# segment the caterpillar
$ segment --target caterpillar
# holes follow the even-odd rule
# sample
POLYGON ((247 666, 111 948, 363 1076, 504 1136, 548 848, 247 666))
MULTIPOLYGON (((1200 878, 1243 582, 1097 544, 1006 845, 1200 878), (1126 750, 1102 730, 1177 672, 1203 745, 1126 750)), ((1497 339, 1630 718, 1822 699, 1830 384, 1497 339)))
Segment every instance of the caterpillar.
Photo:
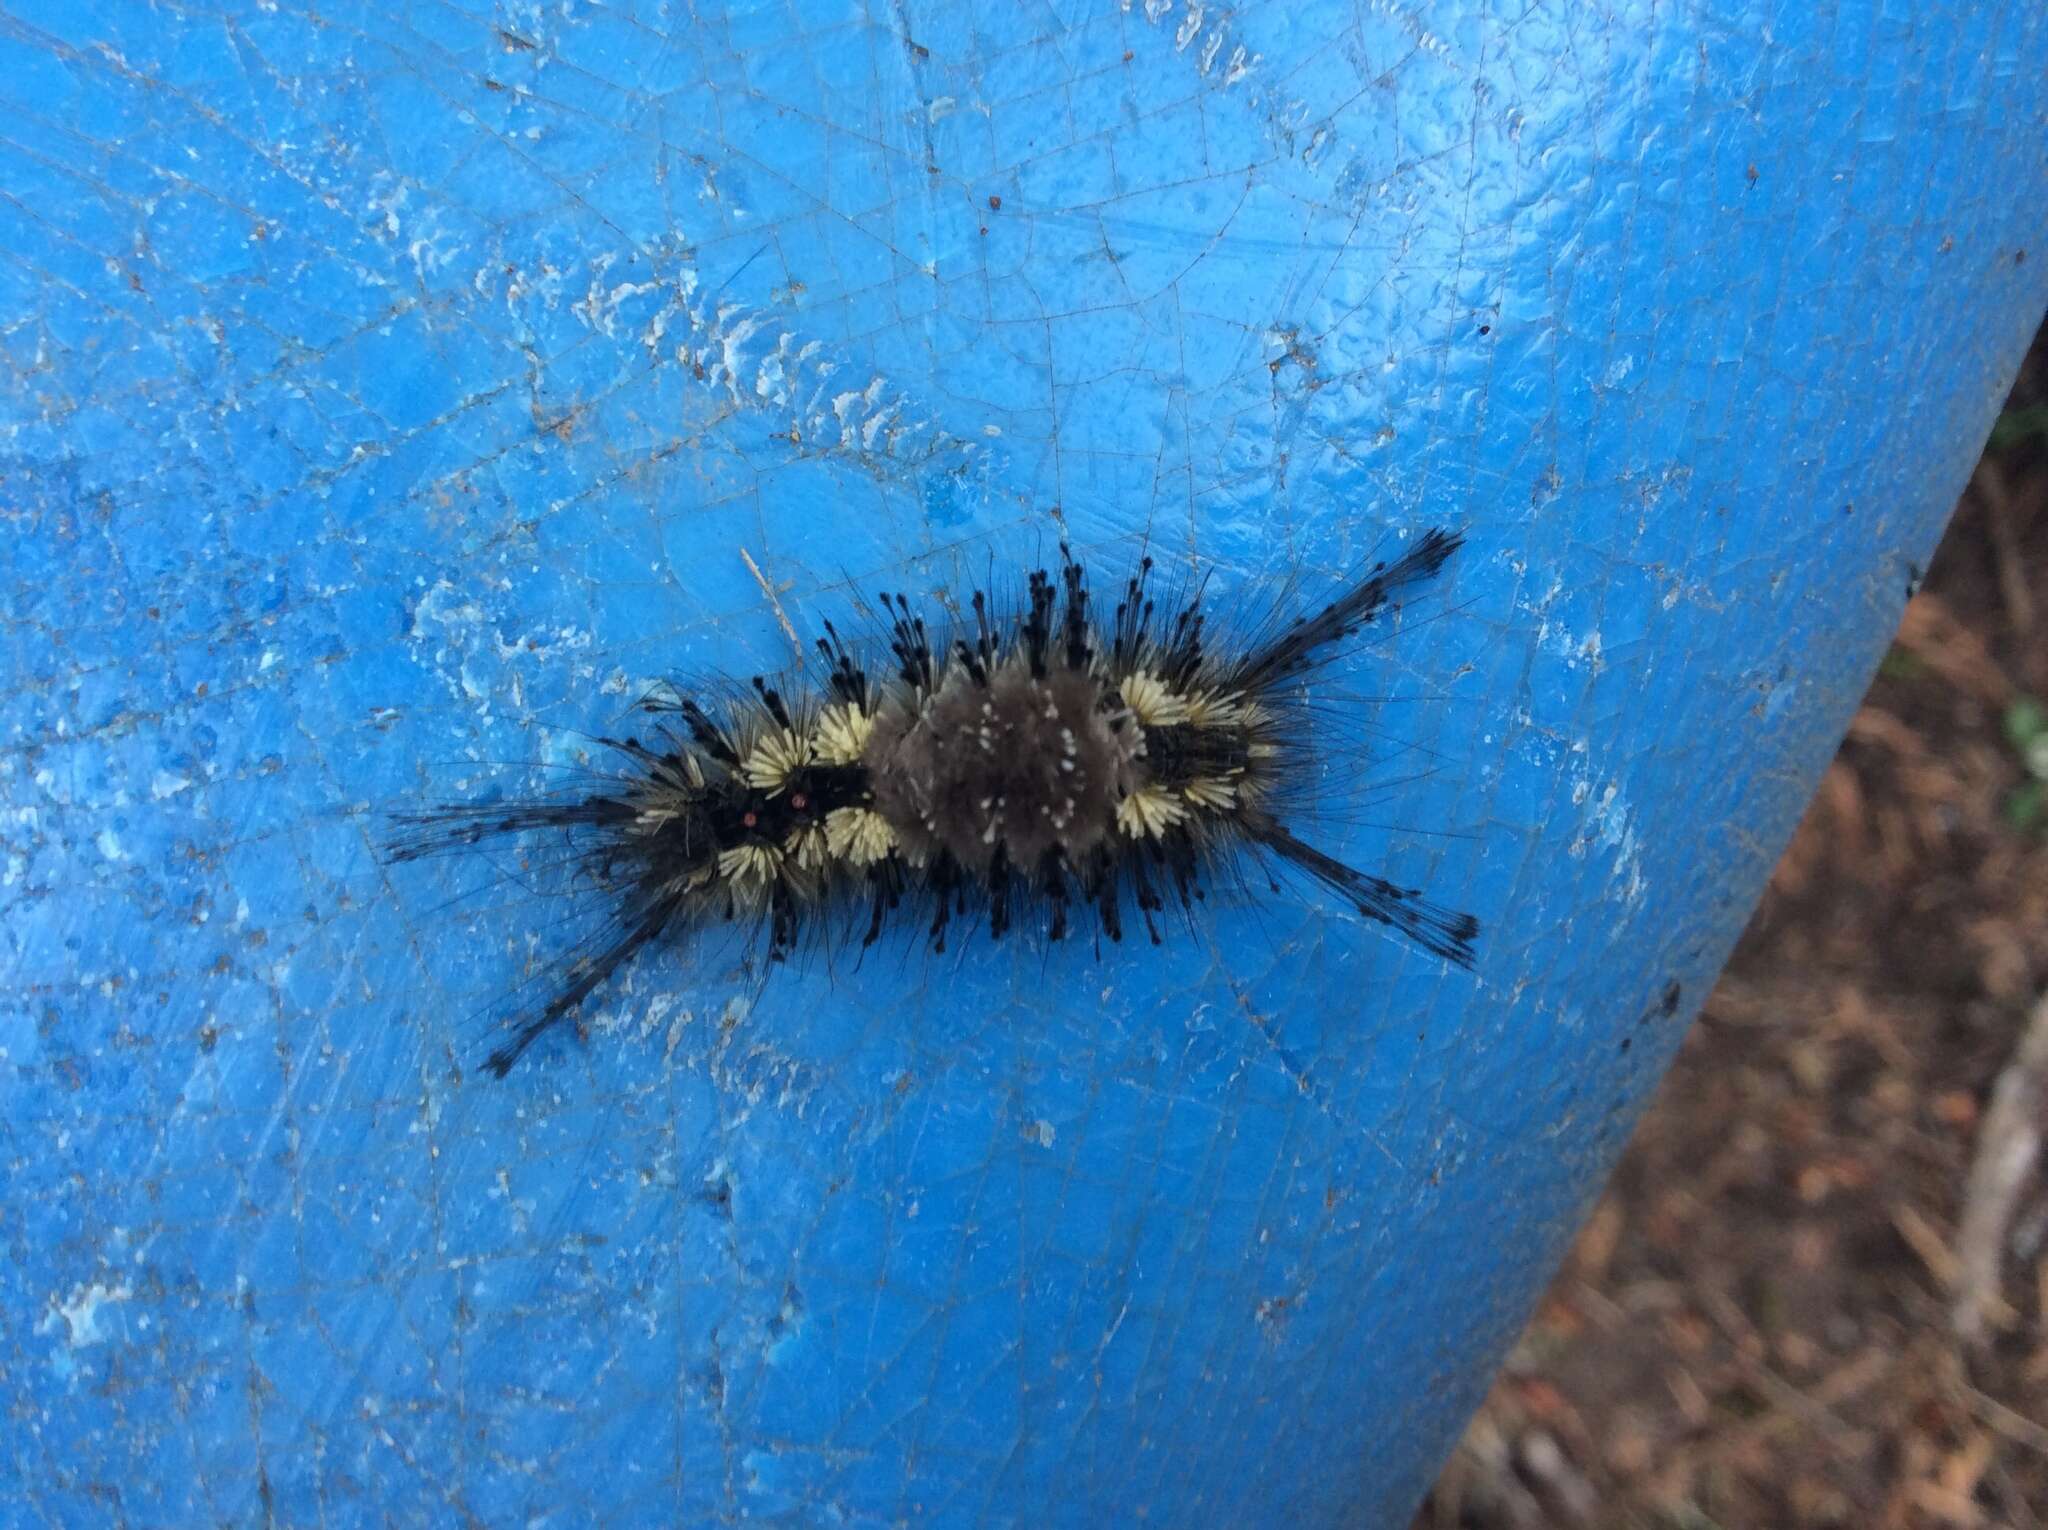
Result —
POLYGON ((1473 964, 1478 920, 1348 864, 1296 835, 1284 820, 1286 804, 1306 792, 1314 763, 1308 678, 1405 591, 1435 578, 1464 538, 1440 527, 1418 536, 1402 555, 1370 567, 1315 613, 1267 627, 1237 649, 1210 646, 1200 592, 1160 607, 1145 558, 1102 621, 1084 568, 1063 545, 1058 569, 1035 569, 1007 610, 981 590, 958 619, 933 624, 901 593, 880 595, 883 629, 876 643, 851 642, 828 620, 815 644, 819 672, 776 682, 757 676, 712 707, 681 687, 664 687, 641 700, 652 737, 599 738, 617 765, 574 794, 526 801, 450 803, 401 815, 388 857, 401 862, 545 830, 569 836, 571 867, 613 911, 602 936, 562 968, 557 989, 485 1061, 498 1077, 646 947, 717 921, 737 921, 763 938, 771 963, 794 952, 805 929, 846 918, 864 949, 909 917, 937 952, 960 924, 999 940, 1021 922, 1054 943, 1084 920, 1114 943, 1132 915, 1155 944, 1169 910, 1192 911, 1215 875, 1240 857, 1304 876, 1429 954, 1466 968, 1473 964))

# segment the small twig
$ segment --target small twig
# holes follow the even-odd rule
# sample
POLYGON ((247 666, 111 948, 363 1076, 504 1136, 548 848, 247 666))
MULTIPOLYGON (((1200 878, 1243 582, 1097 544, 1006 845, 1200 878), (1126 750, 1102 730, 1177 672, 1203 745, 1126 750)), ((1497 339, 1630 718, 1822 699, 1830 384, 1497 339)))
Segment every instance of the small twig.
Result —
MULTIPOLYGON (((1882 1350, 1873 1349, 1837 1369, 1816 1388, 1801 1390, 1760 1357, 1764 1343, 1739 1306, 1722 1291, 1707 1288, 1700 1293, 1704 1310, 1732 1345, 1738 1370, 1770 1397, 1772 1407, 1840 1440, 1855 1439, 1857 1432, 1834 1411, 1834 1405, 1850 1397, 1881 1375, 1890 1362, 1882 1350)), ((1768 1416, 1758 1422, 1758 1432, 1767 1432, 1768 1416)))
POLYGON ((805 656, 804 646, 784 610, 777 593, 745 547, 740 546, 740 555, 768 601, 780 625, 800 660, 805 656))
POLYGON ((1961 1399, 1990 1428, 2005 1438, 2048 1459, 2048 1429, 2021 1414, 1967 1382, 1957 1378, 1954 1384, 1961 1399))
POLYGON ((1999 587, 2010 618, 2018 634, 2023 638, 2031 633, 2035 616, 2032 596, 2025 578, 2026 559, 2012 521, 2012 507, 2002 471, 1988 453, 1979 464, 1971 484, 1984 504, 1987 529, 1995 554, 1999 587))
POLYGON ((2022 1192, 2041 1155, 2043 1114, 2048 1112, 2048 996, 2039 1001, 2012 1058, 1997 1079, 1984 1118, 1966 1188, 1957 1245, 1958 1277, 1952 1322, 1966 1342, 1981 1342, 1986 1323, 2008 1328, 2016 1315, 2001 1295, 2001 1269, 2012 1218, 2022 1192))
POLYGON ((1891 1222, 1903 1240, 1919 1258, 1936 1284, 1945 1291, 1956 1291, 1961 1281, 1961 1265, 1955 1255, 1933 1226, 1912 1206, 1902 1201, 1891 1206, 1891 1222))

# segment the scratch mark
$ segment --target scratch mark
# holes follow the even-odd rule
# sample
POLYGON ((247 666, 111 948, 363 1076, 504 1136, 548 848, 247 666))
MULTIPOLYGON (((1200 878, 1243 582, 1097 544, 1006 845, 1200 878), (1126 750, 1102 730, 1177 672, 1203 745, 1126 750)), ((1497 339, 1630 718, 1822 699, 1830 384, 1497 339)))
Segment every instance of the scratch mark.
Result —
POLYGON ((749 571, 769 603, 782 630, 801 661, 805 654, 804 646, 786 614, 775 588, 771 585, 748 550, 742 545, 739 552, 749 571))

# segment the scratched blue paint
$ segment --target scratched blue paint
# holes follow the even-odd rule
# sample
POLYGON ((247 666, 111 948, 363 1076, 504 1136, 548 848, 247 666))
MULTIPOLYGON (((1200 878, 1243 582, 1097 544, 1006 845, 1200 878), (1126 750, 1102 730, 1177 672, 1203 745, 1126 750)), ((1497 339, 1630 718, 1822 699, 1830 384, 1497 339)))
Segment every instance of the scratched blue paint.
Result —
POLYGON ((1536 6, 1061 6, 282 5, 209 12, 50 0, 0 18, 0 491, 11 553, 0 643, 1 1049, 3 1458, 38 1523, 641 1523, 1398 1523, 1457 1432, 1714 975, 1890 631, 2048 294, 2048 22, 2025 7, 1536 6), (643 684, 670 672, 777 668, 791 649, 743 549, 802 635, 859 588, 946 594, 1055 545, 1213 563, 1217 596, 1314 581, 1439 520, 1471 538, 1449 590, 1345 683, 1404 696, 1348 852, 1485 916, 1480 973, 1445 973, 1325 907, 1220 908, 1203 939, 1107 953, 986 951, 781 974, 758 996, 720 944, 652 959, 503 1087, 472 1077, 485 1010, 574 932, 574 907, 514 879, 451 905, 489 865, 380 869, 377 813, 574 762, 643 684))

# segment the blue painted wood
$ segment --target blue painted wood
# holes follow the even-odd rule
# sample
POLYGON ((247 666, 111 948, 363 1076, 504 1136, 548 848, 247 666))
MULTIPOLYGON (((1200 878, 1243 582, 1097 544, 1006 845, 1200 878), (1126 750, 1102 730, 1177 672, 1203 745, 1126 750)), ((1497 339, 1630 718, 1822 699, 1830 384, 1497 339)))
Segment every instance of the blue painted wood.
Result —
POLYGON ((0 500, 7 527, 2 838, 5 1458, 32 1523, 1123 1523, 1398 1523, 1480 1393, 1725 954, 1887 638, 2048 295, 2048 20, 2026 6, 1404 4, 952 6, 265 3, 211 9, 17 0, 0 21, 0 500), (379 868, 373 814, 579 753, 653 677, 781 665, 789 645, 743 551, 805 633, 854 586, 949 591, 1056 542, 1214 564, 1218 593, 1310 586, 1393 535, 1447 520, 1471 538, 1446 594, 1343 675, 1383 739, 1344 850, 1486 917, 1477 976, 1441 970, 1326 905, 1233 910, 1159 949, 914 957, 751 984, 726 959, 680 951, 644 964, 597 1008, 587 1048, 562 1039, 502 1087, 469 1076, 485 1007, 562 938, 572 906, 518 881, 451 906, 479 867, 379 868))

